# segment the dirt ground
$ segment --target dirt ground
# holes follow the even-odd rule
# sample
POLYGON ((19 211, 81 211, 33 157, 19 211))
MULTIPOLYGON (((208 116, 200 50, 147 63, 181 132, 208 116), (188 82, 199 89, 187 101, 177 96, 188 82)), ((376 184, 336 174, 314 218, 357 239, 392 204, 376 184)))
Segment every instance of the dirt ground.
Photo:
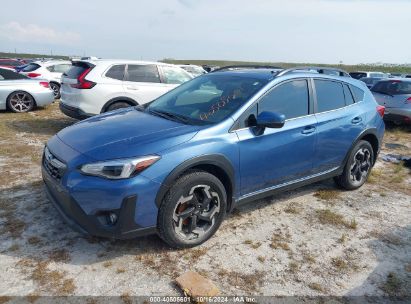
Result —
MULTIPOLYGON (((115 241, 93 238, 84 238, 69 228, 47 200, 43 190, 40 171, 40 160, 44 142, 59 130, 76 122, 60 113, 57 102, 50 107, 25 114, 0 112, 0 296, 25 296, 31 301, 42 295, 120 295, 124 298, 135 295, 183 295, 174 283, 174 278, 188 270, 194 270, 213 280, 224 295, 273 295, 277 296, 296 295, 303 296, 332 295, 411 296, 411 172, 401 164, 387 163, 379 159, 367 184, 359 190, 350 192, 341 191, 329 180, 239 207, 226 220, 213 238, 198 248, 187 250, 171 250, 156 235, 128 241, 115 241)), ((411 155, 411 129, 391 127, 387 130, 382 155, 389 153, 411 155)))

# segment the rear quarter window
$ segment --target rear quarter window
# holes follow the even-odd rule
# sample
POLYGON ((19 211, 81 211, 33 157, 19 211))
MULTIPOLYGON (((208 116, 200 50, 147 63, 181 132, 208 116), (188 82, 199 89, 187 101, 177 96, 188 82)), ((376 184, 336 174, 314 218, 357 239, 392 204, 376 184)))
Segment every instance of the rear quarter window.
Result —
POLYGON ((114 65, 109 69, 105 75, 106 77, 118 80, 122 80, 124 79, 125 69, 125 65, 114 65))
POLYGON ((314 80, 317 97, 317 113, 338 109, 344 107, 346 103, 342 84, 338 82, 331 81, 325 80, 314 80))
POLYGON ((364 100, 365 92, 361 89, 355 86, 351 85, 350 84, 350 88, 354 98, 355 102, 359 102, 364 100))

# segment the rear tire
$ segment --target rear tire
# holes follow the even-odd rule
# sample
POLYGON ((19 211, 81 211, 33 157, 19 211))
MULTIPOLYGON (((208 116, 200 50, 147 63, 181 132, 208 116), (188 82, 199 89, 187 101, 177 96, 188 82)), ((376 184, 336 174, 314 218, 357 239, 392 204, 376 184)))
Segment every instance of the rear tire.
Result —
POLYGON ((130 104, 126 102, 123 102, 119 101, 121 102, 116 102, 107 107, 106 111, 105 112, 113 111, 121 108, 126 108, 131 106, 130 104))
POLYGON ((60 85, 58 83, 50 82, 49 85, 50 87, 53 91, 54 97, 55 99, 59 99, 61 96, 60 89, 60 85))
POLYGON ((346 164, 343 172, 340 176, 334 177, 334 181, 335 181, 337 185, 347 190, 354 190, 360 188, 366 181, 371 171, 373 165, 374 159, 374 154, 373 149, 371 145, 368 141, 361 140, 355 145, 350 154, 346 164))
POLYGON ((173 184, 163 200, 159 209, 158 222, 158 231, 159 235, 166 243, 175 248, 190 248, 201 244, 208 240, 217 230, 224 219, 227 207, 227 198, 225 188, 219 179, 210 173, 203 171, 190 171, 181 177, 173 184))
POLYGON ((7 108, 16 113, 22 113, 30 111, 35 107, 35 103, 34 99, 29 93, 22 91, 17 91, 10 94, 7 99, 7 108))

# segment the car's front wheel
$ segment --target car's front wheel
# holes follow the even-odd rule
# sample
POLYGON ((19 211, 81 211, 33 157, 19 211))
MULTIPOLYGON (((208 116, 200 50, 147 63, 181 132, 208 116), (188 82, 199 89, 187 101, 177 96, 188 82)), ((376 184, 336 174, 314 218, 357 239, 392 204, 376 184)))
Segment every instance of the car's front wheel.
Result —
POLYGON ((355 146, 350 153, 349 157, 342 174, 334 178, 335 182, 341 187, 348 190, 353 190, 358 188, 362 186, 366 181, 371 171, 373 164, 374 158, 374 154, 373 149, 371 145, 368 141, 360 140, 355 146))
POLYGON ((203 171, 191 171, 181 177, 173 184, 163 200, 159 210, 158 221, 158 231, 161 238, 172 247, 179 248, 187 248, 197 246, 209 239, 217 230, 223 221, 227 207, 227 198, 225 188, 219 179, 210 173, 203 171))

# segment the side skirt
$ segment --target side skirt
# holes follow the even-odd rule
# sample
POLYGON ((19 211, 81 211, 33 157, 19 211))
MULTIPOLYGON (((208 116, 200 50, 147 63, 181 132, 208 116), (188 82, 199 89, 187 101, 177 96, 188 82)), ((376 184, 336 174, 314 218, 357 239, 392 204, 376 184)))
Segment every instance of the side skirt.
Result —
POLYGON ((306 185, 311 184, 316 182, 334 177, 339 175, 343 173, 343 168, 338 167, 333 169, 303 178, 281 184, 261 190, 244 195, 237 199, 234 205, 236 206, 267 197, 273 195, 277 193, 286 191, 302 187, 306 185))

